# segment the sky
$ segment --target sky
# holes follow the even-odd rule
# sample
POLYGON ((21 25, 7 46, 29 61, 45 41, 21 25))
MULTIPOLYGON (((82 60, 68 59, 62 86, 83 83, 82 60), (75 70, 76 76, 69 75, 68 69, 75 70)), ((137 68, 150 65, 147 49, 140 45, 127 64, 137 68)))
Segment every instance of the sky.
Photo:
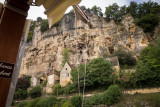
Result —
MULTIPOLYGON (((116 3, 120 6, 126 5, 127 6, 129 5, 131 1, 134 1, 138 3, 141 3, 149 1, 150 0, 82 0, 80 4, 78 5, 82 6, 83 5, 88 8, 91 8, 95 5, 99 7, 101 7, 103 14, 105 11, 105 7, 106 7, 113 4, 114 3, 116 3)), ((31 6, 30 10, 29 10, 27 19, 29 19, 36 20, 38 16, 39 17, 42 17, 43 19, 47 19, 47 17, 44 13, 45 9, 44 10, 43 6, 38 7, 32 6, 31 6)), ((70 11, 72 8, 73 7, 69 7, 66 11, 66 13, 70 11)), ((160 0, 151 0, 155 2, 156 2, 160 4, 160 0)), ((5 0, 0 0, 1 3, 4 3, 5 0)))

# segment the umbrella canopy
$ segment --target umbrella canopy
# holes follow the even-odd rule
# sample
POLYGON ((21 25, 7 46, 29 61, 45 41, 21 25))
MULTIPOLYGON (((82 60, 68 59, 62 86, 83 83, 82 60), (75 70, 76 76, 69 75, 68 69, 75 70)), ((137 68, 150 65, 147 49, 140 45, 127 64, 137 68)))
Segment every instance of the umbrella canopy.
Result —
POLYGON ((81 1, 82 0, 36 0, 36 4, 39 5, 43 5, 46 11, 45 10, 45 14, 46 14, 48 18, 49 26, 50 27, 62 18, 65 12, 69 6, 71 6, 79 4, 81 1))

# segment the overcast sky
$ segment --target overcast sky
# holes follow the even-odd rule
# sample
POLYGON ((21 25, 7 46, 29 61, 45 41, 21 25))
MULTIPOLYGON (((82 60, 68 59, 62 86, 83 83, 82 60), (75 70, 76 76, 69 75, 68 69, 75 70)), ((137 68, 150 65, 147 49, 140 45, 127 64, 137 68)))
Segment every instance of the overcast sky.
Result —
MULTIPOLYGON (((87 7, 88 8, 90 8, 94 6, 95 5, 102 8, 102 12, 104 13, 105 11, 105 7, 106 7, 114 3, 116 3, 120 6, 126 5, 128 6, 131 1, 136 1, 134 2, 140 3, 150 1, 148 0, 82 0, 80 4, 78 5, 82 6, 83 5, 87 7)), ((43 18, 47 18, 45 14, 44 15, 44 10, 43 6, 37 7, 31 6, 31 7, 28 14, 28 19, 31 19, 36 20, 39 16, 43 18)), ((151 0, 154 1, 160 4, 160 0, 151 0)), ((71 6, 66 12, 69 12, 72 8, 71 6)), ((6 0, 0 0, 1 4, 2 3, 6 0)))

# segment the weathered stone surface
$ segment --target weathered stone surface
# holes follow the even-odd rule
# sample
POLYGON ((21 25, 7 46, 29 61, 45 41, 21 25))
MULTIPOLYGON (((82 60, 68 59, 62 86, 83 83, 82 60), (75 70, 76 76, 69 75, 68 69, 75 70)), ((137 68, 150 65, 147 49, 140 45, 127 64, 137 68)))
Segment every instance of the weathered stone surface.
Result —
POLYGON ((85 24, 79 20, 77 22, 77 27, 75 27, 75 19, 73 14, 66 14, 62 20, 62 22, 58 28, 53 28, 43 33, 40 32, 40 23, 37 23, 37 26, 34 31, 34 36, 33 40, 32 45, 27 45, 24 58, 23 59, 21 69, 21 74, 25 74, 30 75, 35 74, 39 72, 43 72, 45 74, 48 72, 56 70, 57 71, 61 71, 62 69, 61 63, 62 61, 62 52, 64 48, 68 48, 70 51, 70 59, 69 64, 74 65, 78 60, 80 63, 84 63, 85 59, 90 60, 98 57, 105 54, 110 55, 108 54, 112 53, 119 48, 123 48, 124 49, 132 52, 136 56, 140 55, 139 54, 140 50, 147 46, 149 44, 149 40, 148 38, 141 28, 138 27, 134 24, 133 19, 129 14, 125 16, 121 23, 123 24, 121 25, 116 25, 114 21, 112 20, 108 23, 105 22, 103 18, 99 18, 98 16, 94 15, 90 15, 91 20, 94 24, 94 28, 92 29, 88 29, 87 24, 85 24))

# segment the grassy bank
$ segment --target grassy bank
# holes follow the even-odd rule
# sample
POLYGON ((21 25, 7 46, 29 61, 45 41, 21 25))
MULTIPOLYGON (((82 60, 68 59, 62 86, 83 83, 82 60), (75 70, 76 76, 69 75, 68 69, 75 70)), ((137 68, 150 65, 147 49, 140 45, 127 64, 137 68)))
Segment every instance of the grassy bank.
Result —
POLYGON ((160 107, 160 93, 153 93, 151 94, 141 94, 127 95, 123 95, 122 99, 116 104, 111 107, 160 107))

